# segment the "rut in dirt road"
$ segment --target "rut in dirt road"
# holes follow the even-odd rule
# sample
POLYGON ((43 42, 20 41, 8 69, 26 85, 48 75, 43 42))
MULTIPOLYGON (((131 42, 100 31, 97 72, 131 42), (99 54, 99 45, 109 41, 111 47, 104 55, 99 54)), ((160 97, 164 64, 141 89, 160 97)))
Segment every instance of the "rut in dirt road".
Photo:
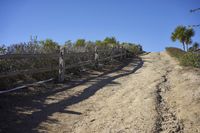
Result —
POLYGON ((183 125, 178 119, 175 113, 167 104, 167 102, 164 97, 166 92, 169 91, 170 87, 168 83, 168 81, 167 77, 170 71, 166 71, 166 74, 162 76, 161 81, 156 87, 157 87, 157 109, 158 117, 156 125, 156 132, 160 133, 160 132, 177 133, 183 133, 183 125))

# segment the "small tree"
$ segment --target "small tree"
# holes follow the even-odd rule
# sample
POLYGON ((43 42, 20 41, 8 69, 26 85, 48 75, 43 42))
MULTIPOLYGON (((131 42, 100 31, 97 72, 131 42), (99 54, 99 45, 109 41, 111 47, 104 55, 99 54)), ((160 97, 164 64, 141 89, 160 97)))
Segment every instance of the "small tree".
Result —
POLYGON ((193 45, 193 48, 196 50, 198 50, 200 46, 199 43, 195 42, 193 45))
POLYGON ((105 45, 110 45, 110 44, 114 46, 115 46, 119 43, 118 42, 115 37, 106 37, 103 42, 105 45))
POLYGON ((126 49, 127 50, 136 55, 143 53, 143 49, 141 45, 140 44, 128 43, 124 42, 120 44, 123 45, 126 49))
POLYGON ((172 41, 174 41, 178 40, 182 43, 184 51, 185 51, 185 45, 187 45, 187 51, 188 49, 188 45, 192 43, 191 37, 194 36, 194 30, 191 28, 188 29, 184 26, 178 26, 174 31, 171 36, 172 41))
POLYGON ((100 40, 96 40, 95 43, 96 46, 101 46, 99 47, 104 46, 104 43, 101 41, 100 40))
POLYGON ((189 51, 194 51, 198 50, 200 46, 199 43, 195 42, 192 47, 189 48, 189 51))
POLYGON ((85 45, 85 39, 78 39, 75 44, 76 47, 85 47, 86 43, 85 45))
POLYGON ((57 42, 55 42, 51 39, 47 39, 45 40, 40 42, 42 46, 45 53, 50 53, 58 51, 60 46, 59 46, 57 42))
POLYGON ((7 53, 6 52, 6 48, 5 45, 0 45, 0 55, 3 54, 7 53))

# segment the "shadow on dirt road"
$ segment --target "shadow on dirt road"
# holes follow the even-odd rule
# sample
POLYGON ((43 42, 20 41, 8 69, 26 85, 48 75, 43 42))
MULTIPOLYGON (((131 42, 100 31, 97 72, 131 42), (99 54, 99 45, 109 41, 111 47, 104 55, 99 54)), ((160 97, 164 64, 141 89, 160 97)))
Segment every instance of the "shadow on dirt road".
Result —
POLYGON ((128 60, 122 65, 113 70, 97 76, 95 77, 89 78, 86 80, 68 83, 68 87, 57 89, 50 88, 47 92, 45 88, 42 92, 37 92, 37 94, 29 95, 23 95, 19 92, 15 94, 3 95, 0 96, 0 126, 1 124, 0 132, 16 132, 25 133, 38 132, 36 128, 38 127, 41 122, 47 121, 50 123, 55 123, 58 121, 48 118, 54 113, 59 112, 72 114, 76 115, 80 115, 83 113, 67 110, 66 109, 67 107, 80 102, 90 97, 105 86, 109 84, 116 84, 113 80, 133 73, 143 66, 143 61, 140 59, 135 59, 133 60, 128 60), (94 83, 92 85, 84 89, 84 91, 78 95, 71 96, 64 99, 58 102, 49 104, 43 104, 48 96, 54 95, 57 93, 63 92, 85 83, 90 81, 94 83), (125 67, 131 63, 131 62, 135 62, 132 64, 133 68, 131 71, 121 70, 125 67), (114 76, 107 75, 117 71, 121 71, 120 73, 114 76), (27 109, 30 113, 20 113, 27 109))

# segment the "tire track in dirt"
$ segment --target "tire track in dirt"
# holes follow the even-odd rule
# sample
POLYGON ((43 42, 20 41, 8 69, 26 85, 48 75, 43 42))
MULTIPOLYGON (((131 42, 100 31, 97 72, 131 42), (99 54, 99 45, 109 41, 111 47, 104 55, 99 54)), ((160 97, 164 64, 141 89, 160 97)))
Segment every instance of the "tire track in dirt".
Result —
POLYGON ((168 75, 170 72, 168 69, 165 74, 161 77, 161 82, 156 86, 157 90, 156 92, 157 96, 157 104, 156 108, 157 110, 158 116, 156 124, 156 133, 165 133, 163 132, 172 133, 183 133, 183 129, 184 127, 182 123, 177 117, 175 111, 174 111, 168 106, 167 101, 165 98, 165 94, 169 91, 170 87, 168 80, 168 75))

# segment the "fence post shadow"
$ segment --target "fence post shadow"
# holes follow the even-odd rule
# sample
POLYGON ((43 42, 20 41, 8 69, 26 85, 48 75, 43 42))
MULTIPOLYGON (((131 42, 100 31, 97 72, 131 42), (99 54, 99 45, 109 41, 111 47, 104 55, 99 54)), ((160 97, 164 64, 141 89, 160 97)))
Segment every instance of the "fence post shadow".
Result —
MULTIPOLYGON (((56 103, 51 104, 41 108, 41 110, 33 113, 31 115, 32 118, 38 118, 37 121, 32 124, 28 132, 32 132, 36 128, 38 127, 41 122, 46 121, 48 120, 48 116, 50 116, 54 113, 57 112, 70 113, 78 115, 81 115, 81 112, 64 111, 68 108, 66 107, 76 104, 85 100, 94 95, 97 91, 101 89, 105 86, 113 82, 113 80, 117 79, 121 77, 126 76, 135 72, 140 68, 143 66, 143 62, 140 58, 138 61, 137 59, 137 64, 135 68, 132 70, 131 71, 116 75, 116 76, 111 77, 106 75, 106 74, 102 76, 98 79, 97 77, 96 83, 95 83, 88 87, 84 89, 84 91, 80 94, 76 96, 73 96, 67 99, 64 99, 56 103)), ((121 70, 124 67, 121 68, 115 71, 121 70)))
POLYGON ((77 84, 72 84, 71 86, 54 91, 46 93, 37 99, 34 100, 39 101, 40 101, 38 108, 37 107, 38 111, 36 111, 31 114, 18 114, 17 113, 18 117, 23 117, 22 122, 13 129, 8 129, 8 131, 14 132, 18 131, 26 133, 27 132, 38 132, 37 129, 41 122, 47 121, 48 122, 52 122, 56 123, 58 121, 56 120, 51 119, 48 117, 57 112, 76 115, 81 115, 82 113, 78 111, 77 112, 69 110, 68 109, 67 107, 78 103, 83 101, 87 99, 93 95, 99 90, 103 88, 105 86, 109 84, 112 84, 113 80, 117 79, 119 78, 133 73, 143 66, 143 61, 140 59, 134 59, 135 61, 134 66, 136 67, 130 71, 123 71, 123 73, 120 73, 115 76, 112 77, 107 75, 117 71, 120 71, 130 63, 130 61, 125 62, 124 64, 111 71, 105 73, 96 77, 80 82, 77 84), (76 86, 81 85, 91 80, 95 80, 96 82, 90 86, 84 89, 84 91, 80 94, 76 96, 72 96, 66 99, 64 99, 58 102, 47 105, 44 106, 44 102, 47 97, 55 94, 59 92, 65 91, 68 89, 72 89, 76 86), (23 131, 19 130, 21 129, 25 129, 23 131))

